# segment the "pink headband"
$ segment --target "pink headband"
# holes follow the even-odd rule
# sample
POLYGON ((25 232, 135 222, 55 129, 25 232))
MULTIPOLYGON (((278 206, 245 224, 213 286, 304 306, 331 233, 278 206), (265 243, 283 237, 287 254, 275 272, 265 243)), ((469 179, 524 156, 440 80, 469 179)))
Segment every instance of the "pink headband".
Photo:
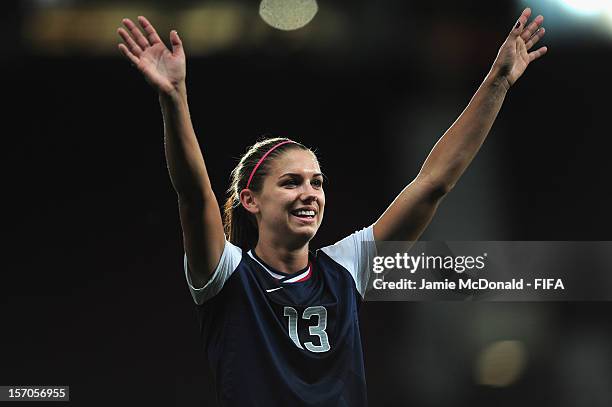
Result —
POLYGON ((295 143, 295 142, 291 140, 287 140, 279 143, 275 145, 263 155, 254 167, 251 173, 245 188, 249 188, 252 179, 255 173, 258 168, 269 154, 277 148, 285 144, 290 143, 295 143))

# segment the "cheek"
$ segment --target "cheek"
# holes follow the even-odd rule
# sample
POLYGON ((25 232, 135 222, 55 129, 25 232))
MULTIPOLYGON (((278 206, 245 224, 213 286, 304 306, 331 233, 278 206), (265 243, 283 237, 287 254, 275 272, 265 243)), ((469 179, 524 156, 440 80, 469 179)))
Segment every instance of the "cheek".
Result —
POLYGON ((269 197, 266 206, 268 212, 281 213, 285 212, 292 207, 292 204, 296 199, 294 195, 285 191, 279 191, 279 192, 269 197))

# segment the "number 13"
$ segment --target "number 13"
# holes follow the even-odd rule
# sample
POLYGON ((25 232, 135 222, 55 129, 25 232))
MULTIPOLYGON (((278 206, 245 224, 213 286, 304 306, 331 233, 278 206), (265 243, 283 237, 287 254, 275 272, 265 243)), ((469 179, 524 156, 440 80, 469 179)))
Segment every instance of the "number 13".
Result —
MULTIPOLYGON (((320 345, 316 345, 311 342, 305 342, 304 347, 311 352, 318 353, 329 351, 330 347, 328 337, 325 331, 327 324, 327 311, 325 307, 321 306, 313 306, 305 309, 302 316, 302 319, 309 319, 315 314, 318 318, 318 324, 315 326, 309 326, 309 334, 318 336, 320 341, 320 345)), ((303 349, 303 348, 299 341, 297 325, 298 318, 296 309, 292 307, 286 306, 284 308, 284 316, 289 317, 288 328, 290 338, 298 348, 303 349)))

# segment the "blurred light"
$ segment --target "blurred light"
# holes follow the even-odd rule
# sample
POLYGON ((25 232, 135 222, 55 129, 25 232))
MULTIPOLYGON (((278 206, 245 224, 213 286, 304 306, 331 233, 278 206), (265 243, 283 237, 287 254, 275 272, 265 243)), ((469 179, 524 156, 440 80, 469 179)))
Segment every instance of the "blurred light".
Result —
POLYGON ((497 387, 502 387, 510 385, 516 381, 523 371, 526 364, 526 349, 521 341, 507 340, 505 341, 497 341, 482 350, 477 359, 476 364, 476 381, 478 384, 497 387))
MULTIPOLYGON (((93 56, 112 55, 120 57, 116 44, 121 41, 116 31, 125 16, 135 21, 137 16, 144 15, 153 23, 163 41, 168 45, 169 30, 175 29, 179 32, 189 56, 203 55, 214 52, 260 46, 274 36, 274 31, 262 22, 262 18, 273 27, 283 30, 294 30, 308 24, 318 12, 317 0, 263 0, 258 14, 256 9, 247 4, 237 1, 225 1, 221 3, 209 3, 186 9, 166 10, 154 5, 144 6, 128 2, 123 5, 73 6, 64 4, 67 0, 40 0, 25 16, 21 35, 30 52, 37 54, 65 57, 72 55, 88 55, 93 56), (46 1, 44 6, 40 1, 46 1)), ((316 29, 299 31, 299 35, 291 37, 293 47, 296 42, 307 45, 313 49, 328 49, 345 48, 351 38, 349 34, 350 25, 345 15, 336 8, 330 6, 318 17, 316 29)))
POLYGON ((610 1, 604 8, 604 13, 606 16, 610 24, 611 29, 612 27, 612 1, 610 1))
POLYGON ((295 30, 303 27, 309 23, 314 17, 318 10, 318 6, 316 0, 261 0, 259 11, 261 17, 266 23, 275 28, 281 30, 295 30))
POLYGON ((243 5, 236 3, 226 2, 222 4, 212 4, 186 10, 179 14, 176 19, 176 25, 184 41, 187 52, 191 55, 195 53, 202 54, 221 49, 229 48, 237 44, 248 35, 245 31, 249 25, 249 10, 243 5))
POLYGON ((88 7, 51 7, 35 10, 26 17, 22 34, 31 49, 37 53, 56 55, 85 54, 90 55, 104 55, 109 54, 119 56, 117 45, 121 40, 116 31, 121 25, 122 19, 126 17, 136 21, 137 16, 144 15, 152 22, 164 42, 169 45, 169 29, 176 29, 180 34, 190 55, 196 55, 233 46, 246 38, 260 38, 254 30, 245 33, 245 27, 253 27, 259 20, 254 12, 249 19, 244 5, 229 3, 185 10, 177 14, 165 13, 153 7, 136 6, 122 7, 118 6, 88 7))
POLYGON ((602 13, 604 11, 604 7, 611 1, 609 0, 560 0, 562 5, 572 11, 576 13, 581 15, 592 16, 602 13))
POLYGON ((138 15, 145 15, 153 21, 158 21, 158 14, 151 8, 108 7, 94 8, 51 7, 37 10, 28 15, 24 22, 22 35, 32 50, 44 54, 67 55, 73 53, 78 53, 91 55, 112 54, 119 55, 116 44, 121 40, 115 31, 121 24, 122 18, 127 17, 134 19, 138 15))
POLYGON ((571 43, 584 42, 584 34, 591 40, 600 37, 610 38, 612 31, 612 0, 550 0, 538 2, 537 7, 534 7, 533 0, 519 0, 522 7, 533 7, 533 15, 542 14, 545 18, 544 25, 551 34, 546 36, 545 42, 549 44, 553 41, 558 41, 564 44, 571 43))
POLYGON ((591 25, 597 28, 606 30, 611 33, 612 29, 612 0, 558 0, 563 8, 577 17, 581 17, 589 20, 591 25))

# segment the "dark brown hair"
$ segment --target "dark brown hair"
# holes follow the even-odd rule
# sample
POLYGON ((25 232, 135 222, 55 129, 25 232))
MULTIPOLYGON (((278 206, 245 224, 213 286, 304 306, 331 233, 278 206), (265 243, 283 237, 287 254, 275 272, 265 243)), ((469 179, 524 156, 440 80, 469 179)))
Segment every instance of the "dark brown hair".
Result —
MULTIPOLYGON (((224 227, 227 238, 232 243, 246 250, 254 248, 258 240, 258 231, 255 217, 244 208, 240 201, 240 192, 245 188, 252 171, 262 157, 277 144, 291 140, 287 138, 276 137, 262 139, 247 149, 237 165, 231 172, 231 183, 228 189, 228 197, 224 206, 224 227)), ((291 149, 299 149, 311 152, 316 155, 313 151, 301 144, 293 141, 282 145, 273 150, 258 167, 250 182, 249 189, 255 192, 261 191, 264 179, 269 173, 271 163, 285 152, 291 149)))

